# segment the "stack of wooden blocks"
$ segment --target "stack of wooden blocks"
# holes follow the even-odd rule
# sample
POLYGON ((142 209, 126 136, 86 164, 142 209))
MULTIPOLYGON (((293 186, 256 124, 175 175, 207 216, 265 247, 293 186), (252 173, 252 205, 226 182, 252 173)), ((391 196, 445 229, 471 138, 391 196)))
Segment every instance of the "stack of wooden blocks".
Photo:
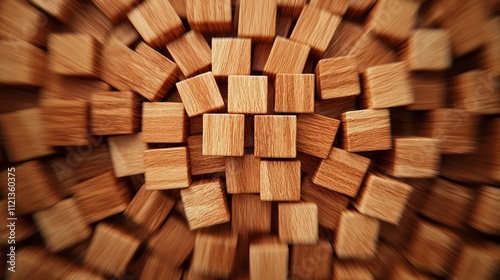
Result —
MULTIPOLYGON (((500 42, 500 1, 404 0, 98 0, 4 0, 0 2, 1 167, 16 167, 16 246, 17 272, 5 272, 9 279, 94 279, 208 279, 493 279, 500 274, 500 42)), ((11 176, 7 170, 1 172, 1 212, 7 214, 7 177, 11 176)), ((1 227, 2 252, 7 251, 8 228, 1 227)))

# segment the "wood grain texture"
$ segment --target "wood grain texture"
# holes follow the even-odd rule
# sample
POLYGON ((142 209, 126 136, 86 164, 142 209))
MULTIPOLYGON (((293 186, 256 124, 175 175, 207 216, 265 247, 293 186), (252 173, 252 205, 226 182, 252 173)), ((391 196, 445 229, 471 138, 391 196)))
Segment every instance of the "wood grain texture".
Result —
POLYGON ((335 32, 330 44, 327 49, 323 55, 323 59, 347 56, 350 51, 352 50, 356 43, 362 36, 365 33, 363 27, 359 24, 348 21, 342 20, 339 24, 335 32))
POLYGON ((259 158, 252 154, 248 154, 241 157, 225 157, 226 182, 227 192, 231 194, 250 193, 260 193, 260 176, 256 176, 260 171, 260 158, 259 158))
POLYGON ((244 124, 245 118, 243 114, 203 114, 203 147, 202 154, 212 156, 244 156, 244 124))
POLYGON ((250 278, 251 280, 270 279, 283 280, 287 279, 288 271, 288 266, 289 252, 288 245, 276 241, 272 242, 257 242, 250 244, 249 251, 249 262, 250 278))
POLYGON ((40 23, 47 21, 46 15, 28 3, 12 0, 2 1, 0 8, 0 16, 3 20, 0 24, 0 37, 20 40, 34 45, 45 45, 49 31, 46 25, 45 26, 40 23))
POLYGON ((451 275, 457 279, 464 280, 473 277, 479 279, 493 279, 497 276, 495 274, 498 269, 498 264, 500 260, 499 252, 500 248, 497 244, 489 242, 485 242, 477 244, 471 243, 464 244, 461 249, 458 259, 456 261, 453 271, 451 275))
POLYGON ((495 78, 500 76, 500 66, 496 61, 500 60, 500 17, 496 16, 488 19, 487 28, 487 40, 484 47, 481 57, 482 65, 484 65, 484 68, 491 72, 495 78))
POLYGON ((279 116, 275 115, 273 116, 255 116, 254 120, 255 124, 254 127, 255 131, 254 142, 254 154, 258 157, 281 158, 296 158, 296 116, 279 116))
POLYGON ((361 214, 355 211, 346 210, 342 213, 336 235, 334 249, 338 258, 343 259, 349 258, 362 259, 368 259, 374 256, 377 249, 377 242, 380 224, 378 220, 361 214))
POLYGON ((222 277, 226 278, 230 276, 236 260, 236 252, 238 240, 238 236, 234 235, 222 234, 218 235, 207 233, 203 233, 199 232, 196 237, 192 260, 190 269, 195 273, 210 277, 222 277))
POLYGON ((409 110, 430 110, 437 109, 445 107, 446 91, 446 81, 445 77, 441 74, 421 72, 411 72, 410 75, 410 81, 414 97, 414 102, 406 107, 409 110))
POLYGON ((391 63, 398 61, 396 52, 390 47, 376 37, 371 33, 367 33, 365 32, 356 42, 346 55, 356 57, 358 64, 358 72, 361 73, 371 66, 381 65, 391 63))
POLYGON ((266 114, 268 111, 268 76, 258 76, 230 75, 228 79, 228 112, 231 113, 256 114, 266 114))
POLYGON ((279 73, 286 74, 300 74, 303 70, 310 50, 310 46, 299 43, 290 40, 280 36, 277 36, 274 42, 263 70, 264 74, 274 76, 279 73))
POLYGON ((89 111, 88 102, 84 101, 58 100, 45 100, 41 107, 41 115, 43 132, 42 140, 45 145, 56 146, 78 146, 90 144, 89 135, 89 111))
POLYGON ((139 0, 120 0, 111 2, 103 0, 91 0, 112 22, 117 22, 126 18, 127 13, 132 10, 134 6, 140 2, 139 0))
POLYGON ((111 91, 111 87, 106 83, 101 80, 66 76, 59 75, 52 73, 45 76, 46 82, 43 92, 42 90, 42 98, 51 99, 80 100, 85 100, 90 101, 94 92, 107 92, 111 91))
POLYGON ((290 161, 279 161, 261 160, 260 165, 260 181, 261 187, 260 192, 261 200, 266 201, 296 201, 300 200, 300 161, 296 160, 290 161))
POLYGON ((39 87, 45 85, 45 75, 47 60, 47 56, 44 51, 24 41, 16 41, 0 40, 0 58, 3 62, 0 66, 0 70, 2 74, 0 77, 0 81, 2 84, 34 86, 39 87))
POLYGON ((250 75, 251 68, 252 50, 252 43, 251 39, 237 38, 214 38, 212 40, 212 72, 216 78, 226 78, 230 75, 250 75))
POLYGON ((56 74, 74 76, 93 77, 97 76, 99 71, 97 63, 98 59, 97 42, 92 36, 86 34, 68 33, 59 33, 55 34, 50 34, 48 42, 48 66, 49 70, 56 74))
POLYGON ((92 94, 91 101, 91 127, 93 136, 94 135, 132 134, 138 132, 140 121, 140 105, 134 93, 132 92, 96 92, 92 94))
POLYGON ((195 31, 189 31, 181 37, 167 45, 167 49, 186 78, 206 71, 210 69, 211 61, 211 51, 210 47, 202 34, 195 31))
POLYGON ((142 110, 142 141, 148 143, 179 143, 186 142, 188 131, 188 125, 187 116, 182 103, 168 102, 144 102, 142 110))
POLYGON ((202 154, 203 146, 203 139, 202 135, 194 135, 189 137, 187 141, 188 144, 189 154, 190 170, 192 175, 198 175, 222 172, 226 171, 225 162, 225 156, 207 156, 202 154))
POLYGON ((313 245, 293 245, 290 258, 290 273, 293 277, 297 277, 299 279, 331 279, 333 253, 333 249, 328 240, 324 239, 320 239, 318 243, 313 245))
POLYGON ((333 265, 333 279, 338 280, 347 280, 351 279, 366 280, 371 280, 375 279, 367 266, 363 262, 351 261, 335 261, 333 265))
POLYGON ((108 140, 109 149, 113 165, 114 173, 117 178, 145 173, 144 156, 144 151, 148 149, 147 144, 143 142, 141 133, 136 134, 117 136, 109 137, 108 140))
POLYGON ((476 198, 472 214, 469 223, 469 225, 478 230, 485 233, 498 235, 500 232, 500 211, 498 211, 500 203, 500 189, 490 186, 481 186, 478 192, 477 198, 476 198))
POLYGON ((475 114, 495 114, 500 112, 500 96, 495 92, 494 79, 490 72, 482 70, 472 70, 453 77, 451 84, 451 91, 450 98, 455 108, 463 109, 475 114))
POLYGON ((361 91, 359 79, 358 77, 357 62, 356 58, 346 56, 348 57, 341 57, 326 59, 321 59, 318 63, 315 69, 317 88, 316 90, 320 99, 328 99, 359 95, 361 91))
POLYGON ((281 241, 293 244, 316 244, 318 241, 318 208, 314 202, 301 202, 299 203, 279 203, 278 206, 279 226, 278 233, 281 241))
POLYGON ((144 159, 146 171, 145 174, 146 188, 150 190, 175 189, 180 188, 186 188, 190 185, 191 181, 189 166, 187 147, 178 147, 175 148, 151 149, 144 152, 144 159))
POLYGON ((109 18, 92 3, 89 1, 80 2, 76 1, 72 1, 76 7, 72 10, 72 14, 70 19, 63 24, 67 25, 73 32, 88 34, 95 38, 101 44, 105 43, 111 30, 113 29, 113 24, 109 18))
POLYGON ((297 119, 297 151, 309 154, 310 155, 321 158, 327 158, 329 154, 339 127, 340 121, 317 114, 300 114, 297 119))
POLYGON ((143 280, 152 279, 163 279, 180 280, 182 276, 182 268, 175 267, 171 265, 170 261, 163 257, 159 255, 149 254, 146 260, 139 279, 143 280))
POLYGON ((210 5, 206 1, 200 0, 186 0, 186 9, 187 19, 190 27, 194 30, 201 32, 213 33, 218 32, 225 32, 230 31, 233 26, 232 23, 232 17, 231 0, 221 0, 211 1, 210 5))
POLYGON ((122 43, 128 46, 132 45, 140 40, 140 35, 134 27, 128 20, 117 25, 110 34, 109 36, 109 40, 117 40, 122 43))
POLYGON ((350 111, 356 110, 357 106, 356 105, 356 97, 354 96, 332 99, 315 101, 315 113, 321 115, 332 118, 337 119, 341 119, 341 114, 345 112, 350 111))
POLYGON ((450 36, 447 30, 443 29, 416 29, 413 30, 405 48, 404 57, 410 70, 415 71, 444 71, 451 67, 452 63, 452 53, 450 43, 450 36))
POLYGON ((381 150, 388 150, 392 148, 391 128, 390 119, 390 114, 389 110, 376 110, 369 109, 365 110, 351 111, 342 114, 343 139, 342 137, 343 148, 347 151, 352 152, 357 152, 381 150), (377 141, 372 140, 377 139, 377 141))
POLYGON ((240 0, 239 4, 238 33, 238 37, 251 38, 256 41, 271 41, 274 39, 276 32, 276 23, 277 5, 276 0, 240 0))
POLYGON ((266 233, 271 233, 271 202, 261 201, 259 194, 234 194, 232 197, 232 218, 231 227, 233 233, 243 234, 266 233))
POLYGON ((331 1, 325 0, 311 0, 310 5, 318 8, 326 10, 333 14, 341 16, 343 16, 347 10, 348 7, 352 1, 348 0, 331 1))
POLYGON ((313 74, 277 74, 275 82, 275 112, 301 113, 314 113, 314 107, 315 79, 313 74))
POLYGON ((205 113, 223 110, 225 107, 223 99, 212 72, 208 72, 179 82, 176 85, 187 113, 190 118, 205 113))
POLYGON ((298 18, 302 10, 306 4, 306 0, 276 0, 278 8, 278 15, 283 15, 288 16, 292 18, 298 18))

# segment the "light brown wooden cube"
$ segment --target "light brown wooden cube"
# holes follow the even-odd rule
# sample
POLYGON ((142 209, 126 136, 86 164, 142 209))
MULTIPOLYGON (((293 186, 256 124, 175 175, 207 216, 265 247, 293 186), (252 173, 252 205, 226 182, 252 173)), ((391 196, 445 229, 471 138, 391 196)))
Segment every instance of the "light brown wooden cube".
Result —
POLYGON ((89 129, 88 116, 89 111, 88 102, 86 101, 58 100, 54 99, 44 101, 41 107, 41 116, 43 124, 44 135, 42 140, 44 144, 54 146, 78 146, 90 144, 88 127, 89 129))
POLYGON ((328 99, 359 95, 361 91, 359 82, 356 58, 352 57, 336 57, 338 58, 321 59, 318 63, 315 70, 317 87, 316 90, 320 99, 328 99))
POLYGON ((202 154, 203 146, 203 135, 195 135, 188 137, 187 143, 188 141, 189 156, 190 170, 192 175, 199 175, 213 173, 222 172, 226 170, 225 165, 225 156, 207 156, 202 154))
POLYGON ((273 116, 255 116, 254 125, 255 132, 254 141, 254 154, 258 157, 281 158, 296 158, 296 116, 279 116, 275 115, 273 116))
POLYGON ((288 275, 288 266, 289 252, 287 244, 280 243, 277 241, 261 241, 261 242, 250 244, 249 253, 249 258, 250 280, 272 279, 279 280, 286 280, 288 275))
POLYGON ((446 89, 446 80, 444 76, 431 72, 411 72, 410 75, 410 80, 414 97, 414 103, 407 106, 406 108, 409 110, 430 110, 437 109, 445 107, 446 89))
POLYGON ((303 9, 298 19, 294 29, 290 37, 291 40, 307 45, 311 47, 311 52, 316 56, 321 57, 327 48, 341 20, 341 16, 334 15, 327 11, 312 5, 306 5, 303 9))
POLYGON ((142 140, 147 143, 179 143, 186 142, 188 130, 187 116, 182 103, 168 102, 144 102, 142 112, 142 140))
POLYGON ((336 233, 335 243, 334 247, 336 255, 341 259, 349 258, 366 259, 373 257, 377 249, 377 242, 380 225, 379 221, 373 218, 361 214, 355 211, 349 211, 347 210, 342 213, 338 229, 336 233))
POLYGON ((191 270, 196 273, 201 275, 213 277, 221 277, 226 278, 230 276, 234 265, 236 261, 236 252, 238 240, 238 235, 212 235, 208 233, 198 233, 196 237, 192 260, 191 263, 191 270))
POLYGON ((127 134, 132 134, 138 132, 139 128, 140 112, 139 107, 140 105, 134 93, 132 92, 97 92, 92 94, 91 103, 91 126, 93 135, 104 135, 127 134))
POLYGON ((58 34, 51 34, 48 43, 49 55, 48 59, 49 63, 49 69, 56 74, 73 76, 94 77, 98 75, 97 60, 98 62, 97 41, 92 36, 85 34, 62 33, 58 34))
POLYGON ((472 70, 456 76, 452 79, 451 86, 451 91, 450 98, 455 108, 463 109, 475 114, 496 114, 500 112, 500 98, 495 89, 495 80, 490 72, 481 70, 472 70))
POLYGON ((350 111, 342 114, 343 137, 342 139, 343 147, 346 151, 353 152, 360 152, 382 150, 388 150, 392 148, 391 128, 390 119, 390 114, 389 110, 379 110, 365 109, 367 110, 350 111), (374 139, 378 139, 375 142, 374 139))
POLYGON ((2 20, 0 23, 0 38, 19 40, 27 43, 25 44, 45 45, 47 38, 47 34, 49 30, 49 19, 45 14, 28 3, 23 1, 9 0, 4 0, 0 5, 0 17, 2 20))
POLYGON ((260 171, 260 159, 252 154, 248 154, 241 157, 225 157, 226 175, 226 181, 227 189, 228 193, 232 194, 249 193, 260 193, 260 176, 256 176, 260 171))
POLYGON ((182 268, 172 266, 170 260, 160 255, 149 254, 146 259, 142 270, 139 279, 145 280, 150 279, 164 279, 181 280, 183 272, 182 268))
POLYGON ((96 227, 93 238, 87 251, 83 262, 88 266, 102 273, 110 274, 119 277, 124 274, 128 264, 138 248, 141 242, 131 234, 107 224, 101 223, 96 227), (106 247, 106 251, 102 249, 106 247))
POLYGON ((2 62, 0 65, 0 70, 2 74, 0 77, 0 83, 4 84, 17 85, 38 86, 36 87, 45 86, 45 73, 47 61, 46 54, 44 51, 26 42, 18 40, 0 40, 0 58, 2 62))
POLYGON ((103 0, 91 0, 112 22, 117 22, 124 19, 129 11, 133 9, 133 7, 140 1, 136 0, 120 0, 111 2, 103 0))
POLYGON ((385 176, 373 174, 369 174, 365 180, 364 185, 354 204, 360 213, 370 216, 389 223, 398 224, 406 207, 407 202, 413 189, 410 185, 397 180, 395 180, 385 176))
POLYGON ((333 265, 333 280, 349 280, 353 279, 362 280, 371 280, 375 279, 370 270, 369 267, 362 262, 352 261, 335 261, 333 265))
POLYGON ((408 68, 405 62, 397 62, 399 63, 394 63, 370 67, 363 73, 364 83, 364 90, 365 94, 364 98, 366 108, 377 109, 395 107, 409 105, 414 102, 413 92, 410 84, 408 68))
POLYGON ((212 38, 212 69, 213 75, 217 78, 226 78, 230 75, 250 75, 251 69, 251 39, 237 38, 212 38))
POLYGON ((244 124, 245 118, 243 114, 203 114, 203 155, 216 156, 244 156, 244 124))
POLYGON ((261 233, 270 233, 271 229, 271 202, 261 201, 259 195, 255 194, 234 194, 232 197, 232 221, 231 226, 234 233, 242 234, 261 233))
POLYGON ((300 161, 296 160, 290 161, 281 161, 261 160, 260 165, 260 181, 261 187, 260 192, 261 200, 266 201, 296 201, 300 200, 300 161))
POLYGON ((302 73, 308 57, 310 49, 309 46, 296 42, 290 40, 280 36, 277 36, 274 42, 263 70, 264 74, 274 76, 279 73, 286 74, 298 74, 302 73))
POLYGON ((338 16, 343 16, 353 1, 345 0, 330 1, 328 0, 311 0, 309 5, 326 10, 333 14, 340 15, 338 16))
POLYGON ((268 111, 268 76, 255 76, 231 75, 228 79, 228 112, 231 113, 258 114, 266 114, 268 111))
POLYGON ((279 203, 278 208, 279 222, 279 237, 281 241, 294 244, 316 244, 318 241, 318 208, 315 203, 309 202, 302 202, 298 203, 279 203))
POLYGON ((230 215, 222 185, 219 179, 208 179, 195 182, 188 188, 181 191, 182 202, 184 203, 184 210, 191 230, 210 226, 223 223, 230 221, 230 215))
POLYGON ((358 192, 360 186, 370 164, 370 159, 363 157, 363 156, 348 152, 334 147, 330 152, 328 158, 322 160, 318 168, 313 177, 313 183, 348 196, 351 197, 355 197, 358 192))
POLYGON ((137 30, 141 36, 147 43, 153 47, 158 47, 171 41, 180 36, 185 31, 181 19, 176 13, 169 1, 155 0, 147 0, 138 6, 128 14, 128 18, 137 30))
POLYGON ((472 274, 475 279, 487 280, 488 279, 494 279, 498 270, 498 265, 500 262, 500 257, 499 252, 500 248, 497 243, 486 242, 476 244, 466 244, 462 246, 461 251, 457 260, 453 271, 451 274, 452 279, 465 280, 471 277, 472 274))
POLYGON ((329 154, 340 123, 338 120, 317 114, 300 114, 297 119, 297 151, 305 153, 321 158, 327 158, 329 154))
POLYGON ((176 148, 168 148, 148 150, 144 152, 145 174, 146 188, 150 190, 174 189, 181 188, 187 188, 191 182, 191 178, 189 169, 188 152, 186 147, 178 147, 176 148))
POLYGON ((487 186, 480 186, 479 193, 475 201, 475 204, 473 209, 473 213, 470 218, 469 225, 478 230, 485 233, 498 235, 500 232, 500 189, 495 187, 487 186))
POLYGON ((409 69, 413 71, 438 71, 446 70, 451 67, 452 61, 452 56, 450 42, 450 37, 448 31, 441 29, 417 29, 412 32, 407 44, 404 55, 409 69))
POLYGON ((211 51, 210 47, 202 34, 195 31, 190 31, 184 34, 183 36, 167 45, 167 49, 181 70, 185 77, 190 77, 198 73, 204 72, 210 68, 211 62, 211 51))
POLYGON ((108 137, 108 143, 115 176, 119 178, 126 176, 130 176, 145 173, 144 157, 144 153, 148 148, 147 144, 142 141, 141 133, 136 134, 108 137))
POLYGON ((331 279, 333 254, 333 249, 328 240, 322 239, 317 244, 311 245, 293 245, 290 260, 291 275, 299 279, 331 279))
POLYGON ((176 85, 187 113, 190 118, 204 113, 222 110, 225 108, 224 102, 212 72, 208 72, 179 82, 176 85))
POLYGON ((202 0, 186 0, 186 12, 189 25, 192 29, 201 32, 205 32, 209 33, 230 31, 232 27, 232 17, 231 0, 221 0, 211 1, 210 4, 202 0))
POLYGON ((314 95, 315 89, 314 87, 315 79, 313 74, 277 74, 275 82, 275 111, 278 112, 301 113, 314 113, 314 95))
POLYGON ((272 41, 276 33, 276 20, 277 6, 276 1, 260 0, 240 0, 239 5, 238 35, 238 37, 242 37, 251 38, 256 41, 272 41))

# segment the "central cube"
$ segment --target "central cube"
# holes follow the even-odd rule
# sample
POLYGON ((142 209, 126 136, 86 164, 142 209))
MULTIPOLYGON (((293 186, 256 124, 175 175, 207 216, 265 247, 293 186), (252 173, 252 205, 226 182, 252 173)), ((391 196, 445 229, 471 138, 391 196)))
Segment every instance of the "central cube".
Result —
POLYGON ((244 126, 245 116, 242 114, 203 114, 203 149, 202 154, 212 156, 244 156, 244 126))
POLYGON ((296 116, 274 115, 266 115, 264 116, 255 116, 254 129, 255 132, 254 137, 254 153, 256 157, 273 158, 296 158, 296 128, 297 118, 296 116))

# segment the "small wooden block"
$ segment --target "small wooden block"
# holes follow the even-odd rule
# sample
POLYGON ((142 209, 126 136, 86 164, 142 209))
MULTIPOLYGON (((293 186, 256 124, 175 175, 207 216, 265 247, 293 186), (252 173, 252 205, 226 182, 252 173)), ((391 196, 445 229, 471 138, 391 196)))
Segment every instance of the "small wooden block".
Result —
POLYGON ((117 22, 122 20, 126 18, 127 13, 132 10, 137 3, 141 1, 137 0, 120 0, 111 2, 104 0, 91 0, 112 22, 117 22))
POLYGON ((500 112, 500 97, 495 91, 495 80, 490 72, 481 70, 472 70, 454 77, 451 83, 451 92, 450 97, 453 107, 466 110, 475 114, 496 114, 500 112))
POLYGON ((335 1, 323 0, 311 0, 310 5, 318 8, 326 10, 333 14, 340 15, 338 16, 343 16, 347 10, 350 5, 351 2, 354 2, 351 0, 339 0, 335 1))
POLYGON ((343 136, 342 140, 344 150, 351 152, 360 152, 382 150, 388 150, 392 148, 391 128, 390 119, 390 114, 389 110, 379 110, 365 109, 367 110, 350 111, 342 114, 342 118, 343 136), (378 139, 375 142, 374 139, 378 139))
POLYGON ((410 37, 408 40, 404 54, 409 69, 413 71, 438 71, 446 70, 452 66, 452 56, 450 42, 450 37, 448 31, 441 29, 417 29, 412 32, 410 37))
POLYGON ((261 200, 266 201, 296 201, 300 200, 300 161, 296 160, 290 161, 277 161, 261 160, 260 165, 260 181, 261 187, 260 192, 261 200))
POLYGON ((225 108, 224 102, 212 72, 208 72, 179 82, 176 85, 189 118, 195 116, 210 112, 222 110, 225 108))
POLYGON ((266 114, 268 111, 268 76, 254 76, 234 75, 230 75, 228 79, 228 112, 231 113, 258 114, 266 114))
POLYGON ((479 193, 475 201, 473 213, 469 222, 469 225, 478 230, 485 233, 495 235, 500 235, 500 188, 496 188, 491 186, 480 186, 479 193))
POLYGON ((298 19, 294 29, 290 37, 291 40, 307 45, 311 47, 311 51, 316 57, 321 57, 326 50, 341 20, 341 16, 334 15, 327 11, 312 5, 306 5, 303 9, 298 19))
POLYGON ((203 146, 203 139, 202 135, 195 135, 189 137, 187 141, 188 144, 189 154, 190 170, 192 175, 198 175, 222 172, 226 171, 225 162, 225 157, 221 156, 206 156, 202 154, 203 146))
POLYGON ((0 40, 0 59, 2 62, 0 65, 0 70, 2 74, 0 77, 0 83, 4 84, 17 85, 38 86, 36 87, 45 86, 45 72, 47 60, 46 57, 46 53, 42 50, 24 41, 18 41, 0 40))
POLYGON ((243 114, 203 114, 203 149, 202 154, 212 156, 244 156, 244 124, 245 118, 243 114))
POLYGON ((195 31, 190 31, 184 34, 183 36, 167 45, 167 49, 181 70, 185 77, 190 77, 199 73, 202 73, 210 69, 211 61, 211 51, 210 47, 202 34, 195 31))
POLYGON ((327 158, 329 154, 339 127, 340 121, 317 114, 300 114, 297 119, 297 151, 301 152, 321 158, 327 158))
POLYGON ((355 197, 357 193, 370 164, 370 159, 364 157, 353 153, 350 153, 341 149, 333 147, 327 159, 322 160, 318 168, 313 177, 313 183, 348 196, 351 197, 355 197))
POLYGON ((297 279, 331 279, 333 254, 333 250, 328 240, 323 239, 314 245, 293 245, 290 260, 291 276, 297 279))
POLYGON ((310 49, 310 47, 304 44, 298 43, 282 37, 278 36, 274 42, 263 70, 264 74, 274 76, 279 73, 286 74, 298 74, 302 73, 308 57, 310 49))
POLYGON ((213 73, 216 78, 226 78, 230 75, 250 75, 251 69, 251 39, 235 38, 212 38, 212 69, 213 73))
POLYGON ((188 152, 186 147, 178 147, 176 148, 168 148, 148 150, 144 152, 144 159, 146 171, 145 174, 146 188, 150 190, 175 189, 182 188, 187 188, 191 182, 191 178, 189 169, 188 152))
POLYGON ((275 0, 271 1, 265 0, 240 0, 239 5, 238 35, 238 37, 242 37, 251 38, 256 41, 271 41, 274 39, 276 32, 276 23, 277 5, 275 0))
POLYGON ((450 276, 454 279, 460 280, 464 280, 472 278, 479 279, 494 279, 499 275, 497 274, 500 261, 500 247, 495 243, 484 242, 477 244, 466 244, 462 246, 461 251, 455 264, 454 269, 450 276))
POLYGON ((335 261, 333 265, 333 280, 350 280, 354 279, 359 280, 371 280, 375 279, 370 271, 369 267, 362 262, 350 261, 335 261))
POLYGON ((446 91, 446 79, 441 75, 431 72, 411 72, 410 75, 410 80, 414 97, 414 103, 407 106, 406 108, 409 110, 430 110, 437 109, 445 107, 446 91))
POLYGON ((187 19, 190 27, 194 30, 201 32, 213 33, 218 32, 225 32, 230 31, 233 26, 232 23, 232 17, 231 0, 219 0, 213 1, 209 4, 203 0, 186 0, 186 7, 187 19))
POLYGON ((92 135, 132 134, 138 132, 139 128, 140 112, 139 107, 140 105, 134 93, 132 92, 97 92, 92 94, 91 105, 91 117, 92 135))
POLYGON ((186 142, 188 131, 188 127, 187 116, 182 103, 168 102, 144 102, 142 112, 142 141, 148 143, 179 143, 186 142))
POLYGON ((375 6, 371 12, 366 24, 366 29, 375 34, 386 39, 393 44, 398 44, 409 38, 417 20, 417 13, 420 7, 420 3, 403 0, 380 0, 375 6))
POLYGON ((364 72, 363 72, 365 100, 365 107, 372 109, 377 109, 403 106, 412 104, 414 100, 413 93, 409 78, 408 66, 403 62, 397 62, 399 63, 394 63, 370 67, 364 72))
POLYGON ((397 54, 390 46, 388 46, 383 42, 378 39, 370 33, 365 32, 356 42, 349 50, 346 55, 356 57, 358 64, 358 72, 362 73, 368 69, 369 67, 391 63, 398 61, 397 54))
POLYGON ((231 194, 250 193, 260 193, 260 176, 256 176, 260 171, 260 159, 252 154, 248 154, 241 157, 225 157, 226 174, 226 178, 227 192, 231 194))
POLYGON ((322 59, 318 62, 315 70, 317 86, 317 92, 320 99, 328 99, 359 95, 361 91, 357 67, 357 60, 353 57, 336 57, 338 58, 322 59))
POLYGON ((183 272, 182 268, 172 266, 170 260, 159 255, 149 254, 146 260, 139 279, 143 280, 152 279, 162 279, 181 280, 183 272))
POLYGON ((279 227, 279 237, 281 241, 293 244, 316 244, 318 241, 318 208, 315 203, 309 202, 302 202, 298 203, 278 203, 279 227))
POLYGON ((169 1, 157 0, 147 0, 138 6, 128 14, 128 18, 146 42, 153 47, 159 47, 181 36, 185 32, 181 19, 176 13, 169 1))
POLYGON ((126 268, 139 246, 141 241, 131 234, 119 229, 113 227, 107 224, 101 223, 97 225, 97 226, 83 262, 90 267, 102 273, 110 274, 120 278, 125 272, 126 268), (106 251, 102 249, 106 247, 106 251))
POLYGON ((313 74, 277 74, 275 82, 275 111, 278 112, 301 113, 314 113, 314 108, 315 78, 313 74))
MULTIPOLYGON (((4 0, 0 5, 0 17, 2 20, 0 23, 0 37, 4 39, 14 39, 27 42, 24 44, 45 45, 49 29, 48 26, 50 23, 49 18, 45 14, 28 3, 24 1, 8 0, 4 0)), ((2 75, 6 72, 2 71, 2 75)), ((2 61, 5 61, 2 56, 2 61)))
POLYGON ((85 218, 85 221, 90 224, 96 222, 113 215, 123 212, 126 208, 131 199, 128 187, 125 181, 116 179, 111 171, 82 182, 72 187, 73 192, 79 208, 85 218))
POLYGON ((407 202, 413 189, 410 185, 394 179, 385 176, 373 174, 369 174, 365 180, 364 185, 354 204, 360 213, 370 216, 389 223, 398 224, 406 207, 407 202))
POLYGON ((142 141, 142 137, 140 133, 136 134, 109 137, 108 142, 112 163, 113 163, 114 173, 117 178, 145 173, 144 158, 144 151, 148 149, 147 144, 142 141))
POLYGON ((220 179, 208 179, 195 182, 188 188, 181 190, 181 195, 184 206, 185 213, 191 230, 210 226, 225 223, 230 221, 230 214, 220 179))
MULTIPOLYGON (((306 0, 276 0, 276 1, 278 8, 278 15, 284 15, 289 16, 293 18, 297 18, 306 4, 306 0)), ((287 36, 288 34, 284 35, 282 36, 287 36)))
POLYGON ((269 116, 255 116, 254 123, 255 121, 254 130, 255 128, 254 145, 254 153, 257 157, 280 158, 296 158, 296 122, 297 116, 284 116, 271 115, 269 116))
POLYGON ((49 54, 48 58, 49 64, 49 69, 56 74, 73 76, 94 77, 98 76, 97 60, 98 62, 97 41, 91 36, 86 34, 66 33, 50 34, 48 45, 49 54))
POLYGON ((268 242, 263 242, 250 244, 249 253, 249 258, 250 280, 272 279, 277 280, 286 280, 288 275, 288 266, 289 252, 287 244, 280 243, 277 241, 270 241, 268 242))
POLYGON ((43 139, 44 145, 59 146, 80 146, 90 144, 88 127, 89 129, 89 111, 88 102, 83 101, 55 100, 45 100, 41 107, 41 114, 44 132, 43 139))
POLYGON ((191 270, 195 273, 206 276, 215 277, 228 278, 231 274, 234 265, 236 261, 236 252, 238 240, 238 235, 213 235, 206 233, 198 233, 196 237, 191 265, 191 270))
POLYGON ((377 248, 377 243, 380 225, 379 221, 373 218, 361 214, 355 211, 349 211, 347 210, 342 213, 338 229, 336 235, 334 248, 337 256, 341 259, 349 258, 362 259, 369 259, 375 255, 377 248))
POLYGON ((242 234, 265 233, 271 233, 271 202, 261 201, 259 195, 255 194, 234 194, 232 197, 232 221, 231 226, 234 233, 242 234))

